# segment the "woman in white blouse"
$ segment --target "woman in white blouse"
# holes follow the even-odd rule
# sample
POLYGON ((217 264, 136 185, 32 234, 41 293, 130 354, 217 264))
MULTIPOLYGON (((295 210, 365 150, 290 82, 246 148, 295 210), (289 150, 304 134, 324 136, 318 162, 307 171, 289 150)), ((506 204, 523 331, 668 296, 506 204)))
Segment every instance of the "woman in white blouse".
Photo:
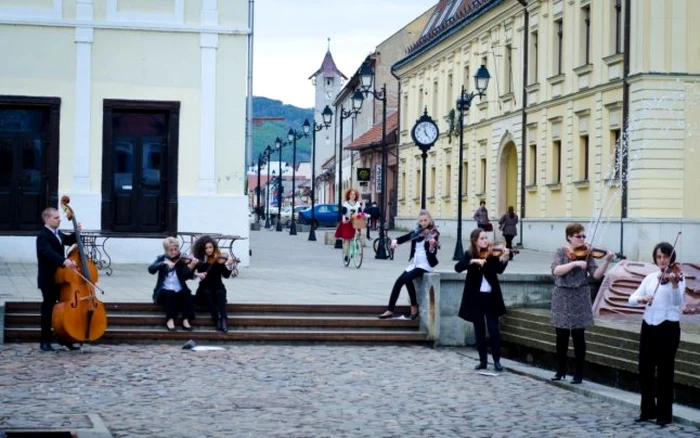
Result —
POLYGON ((687 284, 681 276, 666 269, 675 262, 675 254, 673 246, 665 241, 656 245, 653 251, 654 263, 660 268, 660 272, 655 272, 646 276, 636 291, 628 299, 630 305, 646 305, 642 323, 639 350, 639 367, 641 398, 641 413, 636 422, 649 421, 655 419, 657 424, 662 427, 672 422, 672 412, 675 358, 680 339, 680 317, 682 312, 689 313, 694 310, 684 306, 684 292, 687 284))

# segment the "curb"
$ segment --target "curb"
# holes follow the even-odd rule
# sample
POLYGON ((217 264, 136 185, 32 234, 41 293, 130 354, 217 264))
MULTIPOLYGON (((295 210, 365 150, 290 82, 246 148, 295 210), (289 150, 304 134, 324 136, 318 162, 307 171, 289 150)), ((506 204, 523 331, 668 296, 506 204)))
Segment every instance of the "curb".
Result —
MULTIPOLYGON (((595 399, 614 403, 639 409, 639 394, 585 380, 583 385, 574 385, 567 383, 550 381, 552 371, 539 368, 508 359, 502 358, 501 363, 505 369, 515 374, 532 378, 562 389, 577 393, 595 399)), ((700 429, 700 411, 691 407, 674 403, 673 408, 673 420, 676 424, 695 427, 700 429)), ((473 349, 466 349, 466 351, 458 351, 459 355, 478 361, 478 353, 473 349)))

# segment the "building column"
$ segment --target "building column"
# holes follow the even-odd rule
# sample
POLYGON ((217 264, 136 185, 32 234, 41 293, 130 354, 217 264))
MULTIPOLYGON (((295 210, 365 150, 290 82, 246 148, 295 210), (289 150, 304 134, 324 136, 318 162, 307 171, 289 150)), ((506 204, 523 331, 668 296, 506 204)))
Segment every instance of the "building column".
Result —
MULTIPOLYGON (((84 27, 77 25, 75 29, 76 61, 75 102, 75 127, 74 172, 72 187, 72 192, 83 193, 90 193, 90 149, 91 127, 91 85, 92 49, 94 34, 92 27, 84 27)), ((76 15, 78 21, 93 21, 93 0, 76 0, 76 15)))
MULTIPOLYGON (((216 170, 215 166, 216 160, 216 122, 216 71, 217 65, 216 60, 218 44, 218 33, 200 33, 201 58, 200 143, 200 167, 198 184, 199 194, 216 194, 216 170)), ((218 19, 217 0, 202 0, 201 21, 202 25, 218 26, 218 19)))

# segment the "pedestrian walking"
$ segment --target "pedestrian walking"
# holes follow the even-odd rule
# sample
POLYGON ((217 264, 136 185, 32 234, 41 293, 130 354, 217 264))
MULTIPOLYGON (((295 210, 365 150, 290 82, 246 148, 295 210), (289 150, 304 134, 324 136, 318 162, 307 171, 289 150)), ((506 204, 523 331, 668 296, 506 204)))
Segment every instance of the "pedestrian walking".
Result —
POLYGON ((503 273, 509 260, 509 250, 505 249, 498 257, 489 251, 489 242, 485 230, 478 228, 472 231, 470 235, 470 246, 462 258, 455 266, 455 272, 467 271, 461 304, 458 315, 462 319, 473 323, 480 363, 476 366, 476 370, 487 369, 487 363, 486 327, 488 329, 492 355, 495 371, 503 371, 500 362, 500 347, 501 343, 499 325, 499 317, 505 314, 506 310, 499 281, 497 276, 503 273))
POLYGON ((680 271, 673 269, 676 257, 674 247, 665 241, 656 245, 652 253, 654 263, 660 270, 645 277, 635 292, 629 297, 628 302, 631 306, 645 305, 639 345, 639 374, 641 394, 640 416, 634 421, 641 422, 655 420, 661 428, 672 422, 672 410, 674 386, 674 375, 675 359, 680 339, 680 313, 696 313, 696 309, 684 304, 686 283, 680 271))
POLYGON ((573 338, 575 357, 575 372, 571 383, 576 384, 582 383, 586 347, 584 333, 586 327, 593 324, 593 318, 590 288, 588 282, 589 275, 596 279, 600 279, 605 273, 613 256, 613 252, 607 252, 602 265, 598 267, 594 260, 590 257, 579 260, 572 256, 574 249, 586 245, 584 227, 578 223, 571 223, 565 229, 567 245, 556 250, 551 267, 555 285, 551 301, 551 320, 556 332, 556 345, 557 371, 552 380, 557 381, 562 380, 566 374, 567 356, 569 337, 573 338))
POLYGON ((488 216, 488 212, 485 206, 485 201, 481 199, 479 208, 475 212, 473 217, 477 224, 477 227, 485 231, 489 232, 493 231, 493 227, 490 221, 488 216))
POLYGON ((353 221, 354 215, 361 213, 361 205, 359 201, 360 197, 359 191, 353 188, 348 188, 345 193, 344 196, 345 201, 342 207, 341 216, 341 220, 336 229, 335 234, 335 239, 343 239, 343 255, 346 263, 348 259, 348 254, 349 242, 354 238, 356 230, 353 226, 353 221))
MULTIPOLYGON (((499 227, 506 241, 506 248, 512 251, 512 243, 514 238, 517 234, 517 226, 519 219, 517 214, 515 214, 513 205, 508 207, 508 212, 502 216, 499 220, 499 227)), ((511 251, 509 255, 509 260, 513 260, 514 255, 511 251)))
POLYGON ((392 250, 398 245, 410 241, 411 245, 409 260, 409 264, 398 278, 394 284, 386 311, 379 316, 380 320, 393 317, 396 303, 401 290, 404 285, 409 293, 411 308, 410 319, 418 319, 418 306, 415 286, 413 281, 421 277, 427 272, 431 272, 438 263, 437 254, 439 247, 439 233, 430 214, 427 210, 421 210, 417 219, 418 223, 414 230, 391 241, 392 250))

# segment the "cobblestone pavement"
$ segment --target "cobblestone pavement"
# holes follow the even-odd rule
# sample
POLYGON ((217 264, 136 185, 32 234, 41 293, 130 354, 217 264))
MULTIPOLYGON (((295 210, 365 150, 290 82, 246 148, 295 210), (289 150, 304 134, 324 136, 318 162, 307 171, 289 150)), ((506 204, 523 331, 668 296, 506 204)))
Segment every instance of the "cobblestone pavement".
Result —
POLYGON ((633 424, 638 411, 632 407, 595 400, 528 377, 507 373, 495 377, 479 375, 473 369, 475 361, 465 356, 466 349, 432 349, 423 347, 306 345, 296 346, 245 344, 225 347, 223 351, 196 352, 180 349, 179 345, 130 346, 126 345, 91 347, 85 354, 63 351, 40 353, 35 345, 0 345, 0 429, 43 426, 84 427, 86 414, 98 414, 114 437, 181 437, 200 436, 233 437, 487 437, 601 437, 606 436, 625 437, 698 436, 698 429, 677 424, 660 430, 655 424, 633 424))

